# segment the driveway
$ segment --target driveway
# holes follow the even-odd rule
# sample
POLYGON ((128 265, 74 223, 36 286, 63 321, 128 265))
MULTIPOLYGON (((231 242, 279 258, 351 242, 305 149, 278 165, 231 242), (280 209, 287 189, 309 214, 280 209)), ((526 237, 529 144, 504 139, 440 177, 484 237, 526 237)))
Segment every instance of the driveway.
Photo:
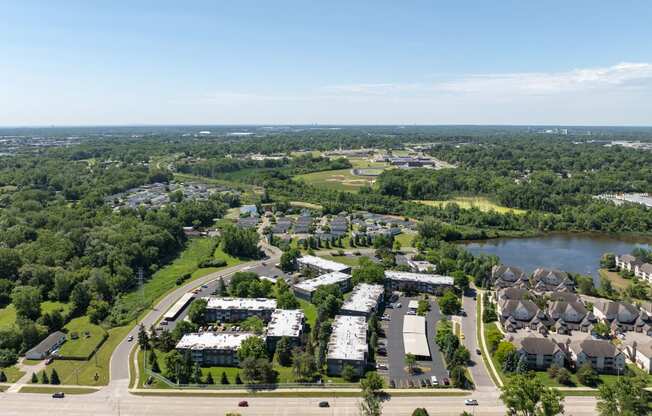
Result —
POLYGON ((398 300, 403 306, 397 309, 386 309, 391 318, 391 322, 384 321, 387 325, 386 333, 387 337, 387 345, 390 380, 394 380, 396 387, 408 387, 408 380, 412 380, 415 384, 420 383, 421 379, 429 379, 434 375, 441 381, 443 377, 447 377, 447 372, 441 352, 435 342, 435 328, 436 322, 443 318, 434 297, 430 297, 431 309, 426 316, 427 338, 431 355, 431 359, 426 361, 417 361, 417 365, 425 370, 423 373, 416 375, 409 375, 405 368, 405 353, 403 341, 403 318, 408 310, 407 305, 411 299, 418 299, 418 297, 402 297, 398 300))

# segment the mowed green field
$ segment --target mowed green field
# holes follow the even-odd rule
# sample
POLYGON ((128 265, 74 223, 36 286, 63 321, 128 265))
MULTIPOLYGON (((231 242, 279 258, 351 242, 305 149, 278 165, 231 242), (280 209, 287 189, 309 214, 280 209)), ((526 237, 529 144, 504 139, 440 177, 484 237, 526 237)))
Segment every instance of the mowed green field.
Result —
MULTIPOLYGON (((13 326, 15 322, 16 316, 16 311, 13 305, 10 304, 5 307, 0 309, 0 329, 13 326)), ((57 310, 61 312, 63 316, 69 311, 70 307, 69 305, 61 302, 51 301, 46 301, 41 303, 41 308, 42 314, 48 313, 57 310)))
POLYGON ((519 209, 505 207, 497 204, 484 197, 456 197, 446 200, 414 200, 411 202, 432 206, 441 207, 453 203, 457 204, 461 209, 467 209, 476 208, 484 212, 487 212, 492 210, 501 213, 506 213, 523 214, 527 211, 519 209))
POLYGON ((296 176, 295 179, 300 179, 311 185, 313 185, 321 188, 341 191, 356 192, 361 188, 365 186, 371 186, 373 183, 371 177, 353 176, 350 169, 342 169, 340 170, 335 170, 316 172, 296 176))
POLYGON ((104 339, 106 332, 102 327, 91 323, 88 316, 83 316, 74 319, 64 326, 68 335, 68 339, 61 347, 59 351, 60 355, 66 357, 73 357, 86 358, 91 355, 104 339), (77 333, 77 339, 72 339, 72 333, 77 333))

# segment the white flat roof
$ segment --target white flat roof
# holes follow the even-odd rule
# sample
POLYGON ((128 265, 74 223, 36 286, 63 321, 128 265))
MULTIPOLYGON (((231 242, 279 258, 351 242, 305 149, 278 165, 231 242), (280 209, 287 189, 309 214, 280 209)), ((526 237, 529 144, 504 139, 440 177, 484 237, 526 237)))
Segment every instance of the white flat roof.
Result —
POLYGON ((276 309, 276 299, 260 298, 240 298, 218 297, 206 297, 207 303, 207 309, 213 309, 224 310, 228 309, 235 310, 269 310, 276 309))
POLYGON ((319 268, 323 270, 327 270, 333 272, 341 272, 350 269, 350 266, 344 264, 329 260, 314 256, 309 255, 305 255, 297 259, 299 263, 319 268))
POLYGON ((192 292, 186 293, 166 312, 163 317, 164 320, 170 320, 175 318, 183 309, 195 296, 192 292))
POLYGON ((430 356, 430 352, 426 332, 426 322, 425 317, 413 315, 404 315, 403 326, 403 335, 405 354, 410 353, 416 356, 430 356))
POLYGON ((453 285, 454 281, 453 277, 433 274, 425 274, 406 272, 391 271, 387 270, 389 271, 385 271, 385 278, 392 280, 405 281, 416 282, 439 285, 453 285))
POLYGON ((270 321, 267 328, 267 336, 281 337, 283 336, 294 337, 298 337, 301 335, 304 318, 304 313, 300 310, 291 310, 277 309, 272 313, 270 321))
POLYGON ((366 319, 361 316, 356 316, 336 315, 332 324, 332 331, 328 346, 327 359, 334 359, 365 361, 365 354, 368 350, 366 335, 367 328, 366 319))
POLYGON ((243 341, 249 337, 256 336, 252 333, 246 333, 204 332, 202 333, 193 333, 185 334, 177 344, 175 348, 185 349, 202 350, 206 349, 225 350, 237 350, 243 341))
POLYGON ((377 305, 379 298, 384 293, 384 289, 383 285, 362 283, 355 286, 348 300, 345 301, 341 309, 344 310, 354 311, 366 313, 370 312, 377 305))
POLYGON ((418 309, 419 302, 417 301, 419 300, 410 300, 408 304, 408 308, 411 309, 418 309))
POLYGON ((308 292, 314 292, 318 287, 326 285, 335 284, 351 278, 351 276, 347 274, 339 272, 332 272, 330 273, 324 274, 312 279, 309 279, 294 285, 294 287, 308 292))

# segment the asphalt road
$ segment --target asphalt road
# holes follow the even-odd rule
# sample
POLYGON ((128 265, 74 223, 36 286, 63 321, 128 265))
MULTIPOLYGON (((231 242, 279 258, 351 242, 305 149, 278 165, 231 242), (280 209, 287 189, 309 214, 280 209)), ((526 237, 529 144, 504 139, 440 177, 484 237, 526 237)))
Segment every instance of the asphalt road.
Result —
POLYGON ((385 309, 389 312, 391 319, 388 323, 388 330, 386 331, 388 348, 388 360, 390 375, 390 380, 394 380, 397 387, 409 387, 405 384, 410 380, 419 384, 421 379, 430 379, 432 375, 436 375, 440 383, 443 378, 447 376, 447 372, 442 355, 435 341, 435 326, 437 321, 441 319, 441 314, 435 301, 431 297, 431 308, 426 317, 427 333, 427 337, 431 355, 431 360, 427 361, 418 360, 419 367, 430 369, 418 375, 409 375, 405 369, 405 354, 403 340, 403 319, 408 310, 408 304, 411 299, 418 299, 418 297, 402 297, 397 301, 402 304, 402 308, 392 309, 385 309))
POLYGON ((469 351, 472 362, 469 368, 477 390, 495 389, 496 388, 481 357, 476 354, 476 349, 479 349, 479 341, 476 335, 476 325, 478 325, 476 314, 476 302, 473 298, 475 290, 470 288, 468 292, 463 298, 463 307, 467 315, 466 317, 462 317, 462 332, 466 338, 462 341, 469 351))
MULTIPOLYGON (((237 408, 238 398, 178 397, 160 397, 127 395, 121 398, 109 397, 103 391, 88 395, 68 396, 64 399, 54 399, 42 394, 0 394, 0 407, 3 416, 84 416, 91 415, 98 416, 119 415, 123 416, 162 415, 168 416, 207 415, 222 415, 230 411, 235 411, 243 415, 272 416, 288 415, 295 416, 327 415, 348 416, 359 415, 358 398, 274 398, 270 397, 246 398, 249 404, 248 408, 237 408), (319 408, 318 403, 323 400, 328 400, 331 408, 319 408)), ((464 397, 395 397, 383 403, 383 415, 394 415, 409 416, 416 407, 425 407, 430 415, 457 415, 466 410, 477 415, 490 416, 505 415, 505 408, 497 398, 497 393, 484 392, 468 396, 478 400, 479 404, 475 409, 464 405, 464 397)), ((595 399, 590 397, 567 397, 566 402, 566 414, 577 416, 595 415, 595 399)))

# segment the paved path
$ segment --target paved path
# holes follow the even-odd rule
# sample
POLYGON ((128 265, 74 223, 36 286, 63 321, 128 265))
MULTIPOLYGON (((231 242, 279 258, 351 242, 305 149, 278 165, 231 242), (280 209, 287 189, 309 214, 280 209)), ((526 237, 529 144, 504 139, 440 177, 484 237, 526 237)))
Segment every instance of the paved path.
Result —
POLYGON ((9 387, 6 391, 8 393, 17 393, 23 386, 31 383, 32 374, 35 373, 38 375, 42 370, 46 368, 45 360, 39 362, 34 365, 25 365, 22 360, 18 365, 18 370, 26 372, 23 376, 9 387))

